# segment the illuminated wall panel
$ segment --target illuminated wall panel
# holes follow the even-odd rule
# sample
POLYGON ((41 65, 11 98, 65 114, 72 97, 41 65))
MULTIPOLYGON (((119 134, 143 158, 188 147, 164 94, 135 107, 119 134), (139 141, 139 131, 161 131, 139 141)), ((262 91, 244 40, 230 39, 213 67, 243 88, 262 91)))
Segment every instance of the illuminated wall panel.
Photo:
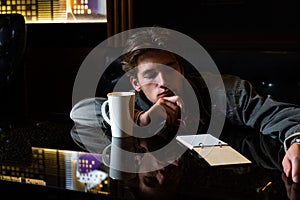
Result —
POLYGON ((17 13, 21 14, 25 17, 26 23, 56 23, 79 22, 106 22, 106 0, 0 0, 0 14, 6 14, 17 13))

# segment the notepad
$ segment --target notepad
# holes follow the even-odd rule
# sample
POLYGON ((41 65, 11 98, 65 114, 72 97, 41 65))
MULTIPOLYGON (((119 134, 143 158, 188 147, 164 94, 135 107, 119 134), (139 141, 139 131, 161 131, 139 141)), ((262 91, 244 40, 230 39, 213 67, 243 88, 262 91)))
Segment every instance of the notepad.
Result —
POLYGON ((198 154, 201 158, 205 159, 209 165, 214 166, 224 165, 245 164, 249 164, 252 162, 251 161, 247 159, 247 158, 230 146, 225 142, 215 137, 210 134, 201 134, 199 135, 189 135, 177 136, 176 138, 179 142, 198 154))

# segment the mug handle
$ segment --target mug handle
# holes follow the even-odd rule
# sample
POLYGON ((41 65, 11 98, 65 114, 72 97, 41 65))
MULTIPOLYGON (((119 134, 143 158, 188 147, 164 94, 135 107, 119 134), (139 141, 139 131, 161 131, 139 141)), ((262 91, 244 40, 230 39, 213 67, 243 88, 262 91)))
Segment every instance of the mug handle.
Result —
POLYGON ((111 144, 109 144, 109 145, 105 147, 102 153, 102 161, 108 168, 110 166, 109 161, 110 163, 109 159, 110 159, 110 155, 107 155, 107 151, 111 146, 111 144), (109 158, 107 158, 108 156, 109 158))
POLYGON ((109 117, 107 115, 106 111, 106 107, 108 103, 108 100, 107 100, 103 102, 101 106, 101 112, 104 119, 109 125, 111 125, 109 117))

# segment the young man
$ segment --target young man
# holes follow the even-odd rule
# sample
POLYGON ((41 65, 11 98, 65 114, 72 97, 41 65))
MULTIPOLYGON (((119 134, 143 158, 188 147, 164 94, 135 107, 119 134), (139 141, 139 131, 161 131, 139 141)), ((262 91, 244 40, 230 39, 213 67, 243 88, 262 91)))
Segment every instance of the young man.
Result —
MULTIPOLYGON (((164 29, 153 27, 136 33, 128 39, 122 60, 122 64, 123 70, 129 74, 130 82, 136 92, 135 121, 140 127, 145 127, 149 135, 140 139, 141 141, 146 140, 150 141, 156 137, 160 137, 169 142, 183 125, 185 130, 190 131, 195 124, 199 124, 196 131, 199 134, 207 132, 211 118, 211 114, 214 108, 211 103, 209 93, 204 80, 202 74, 195 77, 185 73, 185 69, 181 57, 171 52, 164 49, 167 44, 175 40, 170 41, 170 33, 164 29), (184 80, 187 80, 196 95, 197 105, 194 104, 195 101, 190 101, 190 91, 185 88, 184 80)), ((295 182, 300 182, 300 143, 297 139, 300 135, 300 106, 275 101, 269 96, 265 97, 258 95, 254 89, 248 81, 242 80, 238 77, 229 75, 223 75, 222 79, 224 83, 226 96, 226 103, 225 110, 220 109, 220 115, 224 111, 225 120, 224 131, 233 131, 237 127, 245 127, 253 130, 253 133, 260 133, 276 139, 283 143, 286 148, 286 153, 282 161, 283 169, 287 177, 289 177, 295 182)), ((71 117, 76 124, 81 124, 84 117, 77 111, 81 106, 76 104, 71 113, 71 117)), ((109 126, 104 122, 100 113, 99 118, 101 128, 109 130, 109 126)), ((157 144, 154 150, 161 148, 168 143, 157 144)))

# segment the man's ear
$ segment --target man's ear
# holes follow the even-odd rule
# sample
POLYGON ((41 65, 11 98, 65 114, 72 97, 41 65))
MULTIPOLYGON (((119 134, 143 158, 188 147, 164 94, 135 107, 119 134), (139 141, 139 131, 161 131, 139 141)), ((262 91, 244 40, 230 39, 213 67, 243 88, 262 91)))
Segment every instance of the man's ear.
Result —
POLYGON ((135 77, 131 76, 130 77, 130 81, 134 89, 138 92, 142 91, 141 90, 141 87, 138 81, 135 77))

